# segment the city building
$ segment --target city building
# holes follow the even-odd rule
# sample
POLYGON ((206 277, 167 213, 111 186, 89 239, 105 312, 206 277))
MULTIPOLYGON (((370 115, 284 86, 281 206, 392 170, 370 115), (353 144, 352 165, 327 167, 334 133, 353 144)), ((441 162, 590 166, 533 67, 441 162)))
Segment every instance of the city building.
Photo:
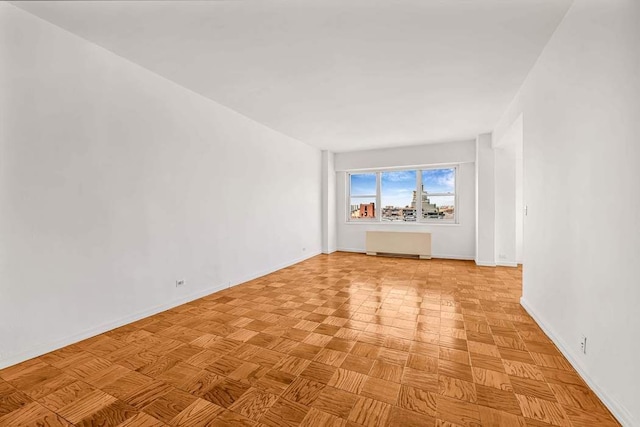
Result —
POLYGON ((374 218, 375 216, 375 203, 368 203, 366 204, 360 204, 359 206, 358 213, 358 217, 363 218, 374 218))
MULTIPOLYGON (((430 202, 428 195, 424 190, 424 185, 421 192, 421 204, 422 214, 424 218, 437 218, 445 215, 442 215, 438 207, 434 204, 430 202)), ((413 191, 411 206, 416 210, 417 204, 417 191, 413 191)))

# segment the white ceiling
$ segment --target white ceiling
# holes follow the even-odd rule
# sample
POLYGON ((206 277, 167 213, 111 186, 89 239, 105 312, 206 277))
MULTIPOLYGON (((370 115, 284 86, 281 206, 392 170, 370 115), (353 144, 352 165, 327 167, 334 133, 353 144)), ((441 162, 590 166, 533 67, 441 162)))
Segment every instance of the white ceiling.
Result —
POLYGON ((126 1, 12 2, 18 6, 169 79, 283 133, 323 149, 343 151, 465 139, 491 130, 506 108, 568 8, 571 0, 284 0, 238 1, 126 1))

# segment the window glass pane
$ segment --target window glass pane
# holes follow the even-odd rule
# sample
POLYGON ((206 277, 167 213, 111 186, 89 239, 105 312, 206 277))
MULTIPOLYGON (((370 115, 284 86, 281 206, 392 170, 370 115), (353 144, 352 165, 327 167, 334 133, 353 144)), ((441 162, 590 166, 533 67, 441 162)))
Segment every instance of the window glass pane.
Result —
POLYGON ((364 195, 372 196, 377 194, 376 175, 375 173, 366 173, 362 174, 351 174, 350 191, 351 196, 366 196, 364 195))
POLYGON ((381 192, 382 214, 382 221, 416 221, 416 170, 411 171, 397 171, 383 172, 381 175, 381 192))
POLYGON ((434 196, 423 193, 422 200, 422 214, 424 219, 454 219, 455 207, 455 195, 439 196, 434 196))
POLYGON ((376 213, 375 210, 375 197, 352 197, 350 201, 350 218, 355 219, 360 219, 375 218, 376 213))
POLYGON ((431 169, 422 171, 422 181, 423 191, 428 194, 439 193, 444 193, 455 194, 455 168, 448 168, 446 169, 431 169))

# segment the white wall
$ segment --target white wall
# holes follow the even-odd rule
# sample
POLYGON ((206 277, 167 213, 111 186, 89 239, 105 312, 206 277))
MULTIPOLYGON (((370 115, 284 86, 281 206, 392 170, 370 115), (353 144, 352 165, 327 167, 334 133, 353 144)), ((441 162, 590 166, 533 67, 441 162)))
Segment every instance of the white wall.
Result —
POLYGON ((523 264, 524 254, 524 201, 523 178, 523 146, 522 115, 519 118, 519 136, 516 142, 515 151, 516 172, 515 181, 515 210, 516 216, 515 220, 516 228, 516 264, 523 264))
POLYGON ((640 265, 638 258, 640 243, 640 142, 640 24, 640 2, 619 0, 611 1, 581 0, 575 2, 560 25, 522 87, 519 94, 496 127, 494 135, 503 135, 518 115, 524 114, 524 192, 529 213, 525 218, 525 265, 522 303, 537 320, 624 425, 640 426, 640 371, 638 367, 640 316, 640 265), (581 354, 579 344, 582 333, 588 337, 587 354, 581 354))
POLYGON ((522 263, 523 241, 523 218, 522 181, 522 131, 522 116, 519 116, 510 127, 507 133, 498 140, 493 139, 494 155, 495 179, 495 259, 497 265, 512 266, 522 263))
POLYGON ((361 252, 365 252, 365 241, 366 231, 371 230, 391 231, 395 230, 412 231, 424 231, 432 233, 432 253, 435 258, 473 259, 475 247, 475 171, 474 167, 475 147, 473 140, 441 144, 431 144, 391 149, 370 150, 335 154, 335 161, 337 193, 337 250, 361 252), (365 223, 347 222, 347 194, 346 171, 381 168, 426 165, 437 165, 440 164, 461 164, 458 173, 458 212, 459 224, 381 223, 365 223))
POLYGON ((322 246, 322 253, 329 254, 336 251, 337 243, 336 214, 336 187, 335 158, 334 153, 326 150, 322 152, 322 246))
POLYGON ((495 261, 497 265, 512 266, 516 266, 516 162, 515 146, 510 145, 494 148, 495 186, 495 261))
POLYGON ((476 264, 484 266, 495 266, 495 225, 496 215, 495 211, 496 207, 495 200, 495 155, 492 145, 492 134, 483 134, 477 136, 475 144, 476 148, 475 190, 475 252, 474 252, 476 264))
POLYGON ((453 142, 434 144, 426 144, 396 148, 378 149, 360 151, 335 153, 335 171, 341 171, 408 166, 421 166, 426 163, 435 165, 459 162, 464 163, 475 162, 475 147, 473 141, 458 141, 453 142))
POLYGON ((321 251, 321 152, 250 120, 218 104, 193 93, 115 55, 5 3, 0 3, 0 248, 0 367, 6 366, 173 305, 274 270, 321 251), (175 279, 186 279, 185 287, 175 288, 175 279))

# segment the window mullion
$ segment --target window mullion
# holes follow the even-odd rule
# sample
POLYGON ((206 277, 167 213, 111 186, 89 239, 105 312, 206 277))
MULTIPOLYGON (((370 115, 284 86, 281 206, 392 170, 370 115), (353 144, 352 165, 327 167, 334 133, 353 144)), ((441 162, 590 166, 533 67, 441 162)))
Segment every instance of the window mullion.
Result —
POLYGON ((381 172, 377 172, 376 175, 376 203, 377 207, 375 210, 376 215, 376 219, 379 223, 380 222, 382 217, 381 194, 381 172))
POLYGON ((351 208, 351 180, 352 180, 351 176, 352 174, 350 172, 346 174, 346 181, 345 185, 347 189, 346 194, 345 206, 347 207, 346 217, 346 221, 350 221, 352 220, 351 215, 352 215, 351 208))
POLYGON ((417 221, 423 221, 422 208, 422 175, 420 170, 416 170, 416 217, 417 221))

